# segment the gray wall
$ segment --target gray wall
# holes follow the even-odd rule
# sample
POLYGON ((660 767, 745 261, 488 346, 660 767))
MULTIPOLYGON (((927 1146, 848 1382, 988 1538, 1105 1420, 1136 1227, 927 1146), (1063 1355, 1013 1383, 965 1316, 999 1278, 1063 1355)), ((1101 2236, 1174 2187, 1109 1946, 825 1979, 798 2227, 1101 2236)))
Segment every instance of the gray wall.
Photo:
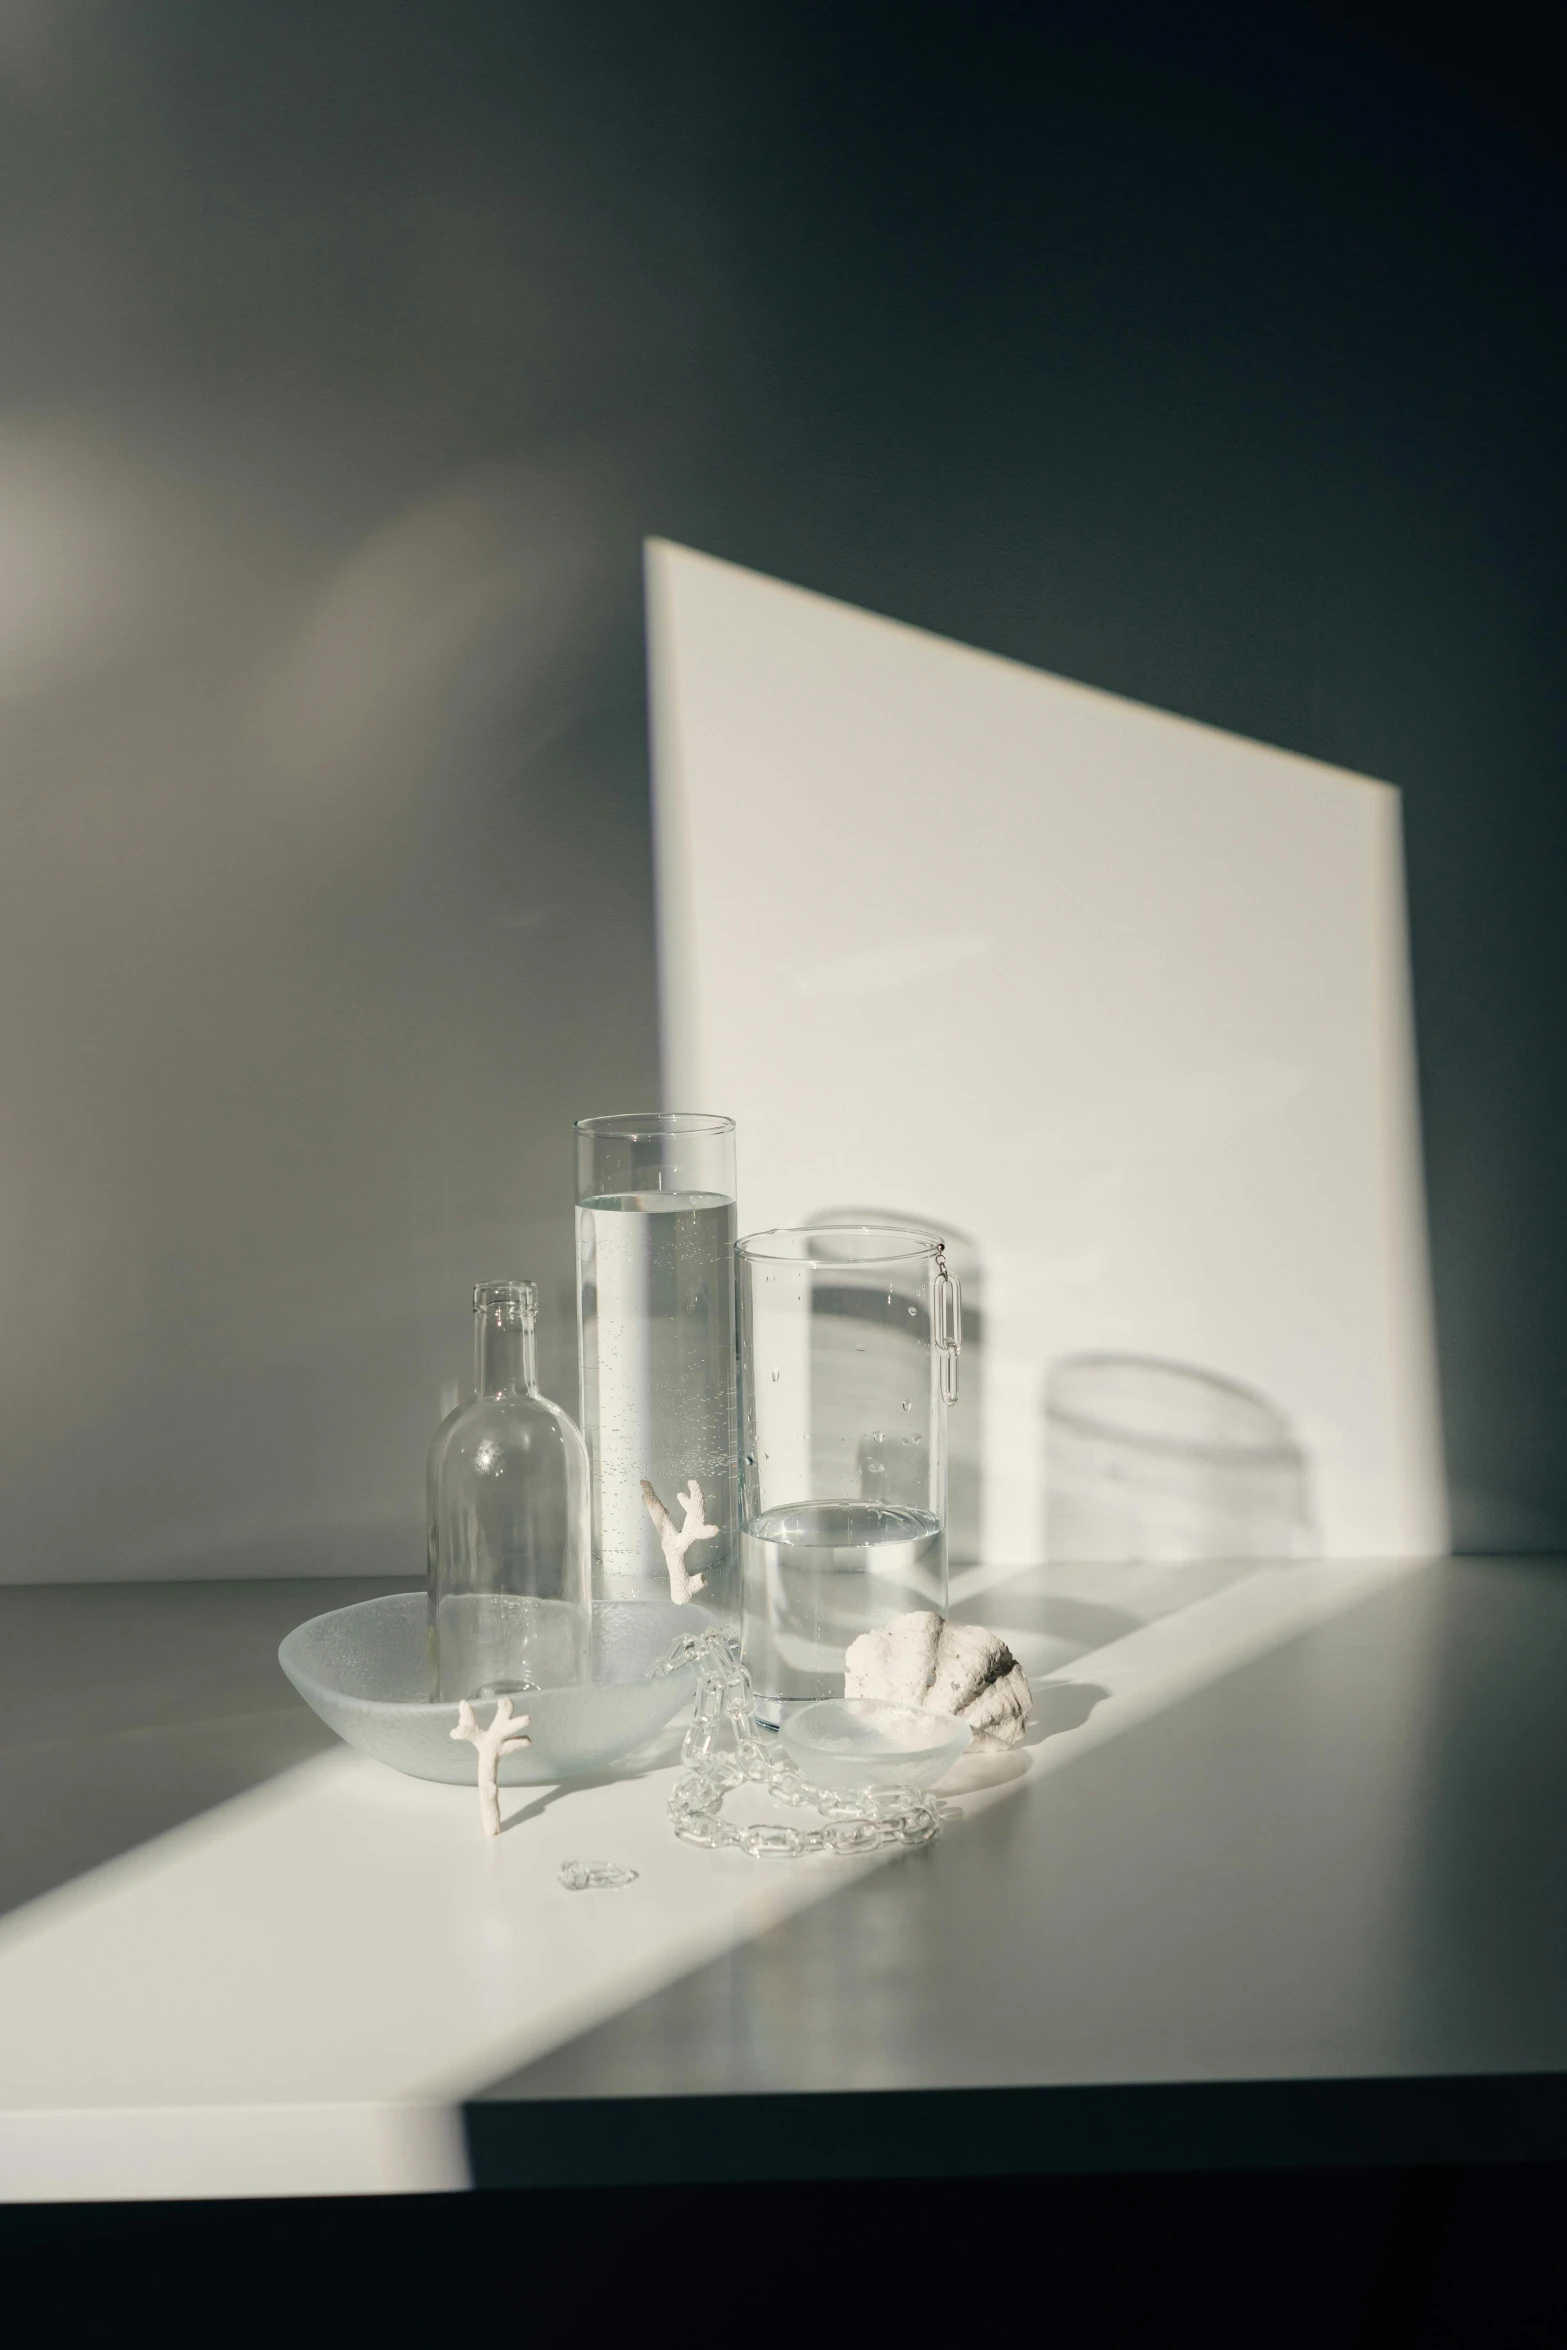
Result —
POLYGON ((1472 1546, 1567 1545, 1567 1278, 1560 784, 1561 180, 1525 120, 1316 10, 1253 26, 1223 11, 584 5, 12 0, 0 12, 0 1577, 419 1570, 422 1451, 446 1386, 465 1372, 470 1281, 516 1270, 544 1284, 546 1384, 571 1401, 569 1119, 657 1091, 637 549, 654 530, 1021 658, 1401 783, 1405 792, 1442 1362, 1458 1536, 1472 1546))

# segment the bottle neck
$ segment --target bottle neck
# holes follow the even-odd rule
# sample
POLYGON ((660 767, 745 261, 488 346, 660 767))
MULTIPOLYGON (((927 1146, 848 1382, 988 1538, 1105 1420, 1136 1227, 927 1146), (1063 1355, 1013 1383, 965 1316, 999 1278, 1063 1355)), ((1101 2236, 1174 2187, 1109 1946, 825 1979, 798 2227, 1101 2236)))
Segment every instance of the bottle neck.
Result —
POLYGON ((475 1329, 475 1390, 479 1397, 500 1397, 514 1393, 530 1393, 537 1387, 536 1340, 531 1320, 525 1320, 512 1305, 490 1305, 477 1313, 475 1329))

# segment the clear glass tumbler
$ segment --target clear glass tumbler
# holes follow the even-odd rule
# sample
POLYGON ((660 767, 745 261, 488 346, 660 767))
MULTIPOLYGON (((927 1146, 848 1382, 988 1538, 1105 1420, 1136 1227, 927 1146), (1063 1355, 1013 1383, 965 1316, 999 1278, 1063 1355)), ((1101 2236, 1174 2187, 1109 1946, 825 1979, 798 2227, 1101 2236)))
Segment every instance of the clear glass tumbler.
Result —
POLYGON ((701 1578, 700 1605, 725 1620, 737 1621, 734 1124, 730 1118, 696 1113, 652 1112, 584 1119, 577 1123, 577 1242, 581 1417, 591 1468, 593 1589, 597 1602, 685 1599, 684 1575, 701 1578), (671 1565, 643 1488, 656 1495, 677 1535, 700 1523, 713 1529, 671 1565), (700 1518, 681 1500, 700 1488, 700 1518))
POLYGON ((737 1247, 741 1480, 740 1509, 744 1643, 760 1718, 777 1724, 791 1705, 842 1694, 845 1648, 861 1633, 911 1609, 945 1609, 947 1584, 946 1414, 956 1397, 961 1303, 940 1239, 916 1229, 826 1226, 749 1235, 737 1247))

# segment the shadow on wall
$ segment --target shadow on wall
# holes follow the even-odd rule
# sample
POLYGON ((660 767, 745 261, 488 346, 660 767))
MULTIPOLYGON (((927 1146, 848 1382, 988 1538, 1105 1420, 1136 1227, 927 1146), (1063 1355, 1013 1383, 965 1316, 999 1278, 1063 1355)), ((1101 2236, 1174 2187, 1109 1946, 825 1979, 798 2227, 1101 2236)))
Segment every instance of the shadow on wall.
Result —
POLYGON ((948 1563, 950 1572, 976 1564, 981 1556, 983 1513, 984 1345, 985 1337, 983 1260, 976 1240, 937 1217, 879 1206, 832 1206, 808 1217, 811 1226, 883 1226, 936 1234, 944 1243, 949 1269, 961 1289, 962 1332, 958 1401, 948 1415, 948 1563))
MULTIPOLYGON (((262 523, 231 487, 202 485, 85 425, 19 426, 0 413, 0 1091, 8 1137, 0 1183, 0 1578, 420 1572, 423 1460, 444 1384, 463 1375, 472 1283, 500 1266, 570 1299, 569 1129, 583 1090, 617 1092, 654 1048, 647 985, 638 611, 616 452, 587 442, 421 488, 369 520, 353 505, 262 523)), ((541 1333, 545 1384, 574 1401, 569 1305, 541 1333)))
POLYGON ((1050 1368, 1046 1385, 1046 1558, 1052 1562, 1176 1563, 1205 1560, 1269 1561, 1308 1557, 1316 1548, 1311 1466, 1285 1415, 1262 1394, 1205 1369, 1159 1358, 1105 1353, 1063 1357, 1050 1368))
POLYGON ((953 1617, 1002 1631, 1041 1695, 1047 1677, 1147 1626, 1214 1598, 1258 1567, 1316 1555, 1317 1543, 1310 1462, 1285 1415, 1257 1391, 1196 1366, 1157 1358, 1104 1352, 1063 1356, 1050 1369, 1046 1385, 1046 1495, 1045 1564, 1017 1569, 980 1566, 953 1580, 953 1617))

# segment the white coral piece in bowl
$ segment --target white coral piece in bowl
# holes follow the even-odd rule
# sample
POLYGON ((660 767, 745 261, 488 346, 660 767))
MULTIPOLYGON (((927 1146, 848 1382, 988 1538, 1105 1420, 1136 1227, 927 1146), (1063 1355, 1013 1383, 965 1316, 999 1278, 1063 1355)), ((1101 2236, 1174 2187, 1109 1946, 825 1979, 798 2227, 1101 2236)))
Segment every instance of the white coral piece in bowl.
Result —
POLYGON ((950 1624, 931 1611, 914 1611, 852 1641, 845 1657, 845 1696, 906 1704, 953 1716, 967 1723, 974 1734, 973 1751, 998 1751, 1020 1744, 1032 1705, 1032 1692, 1022 1668, 1001 1636, 978 1626, 950 1624))

